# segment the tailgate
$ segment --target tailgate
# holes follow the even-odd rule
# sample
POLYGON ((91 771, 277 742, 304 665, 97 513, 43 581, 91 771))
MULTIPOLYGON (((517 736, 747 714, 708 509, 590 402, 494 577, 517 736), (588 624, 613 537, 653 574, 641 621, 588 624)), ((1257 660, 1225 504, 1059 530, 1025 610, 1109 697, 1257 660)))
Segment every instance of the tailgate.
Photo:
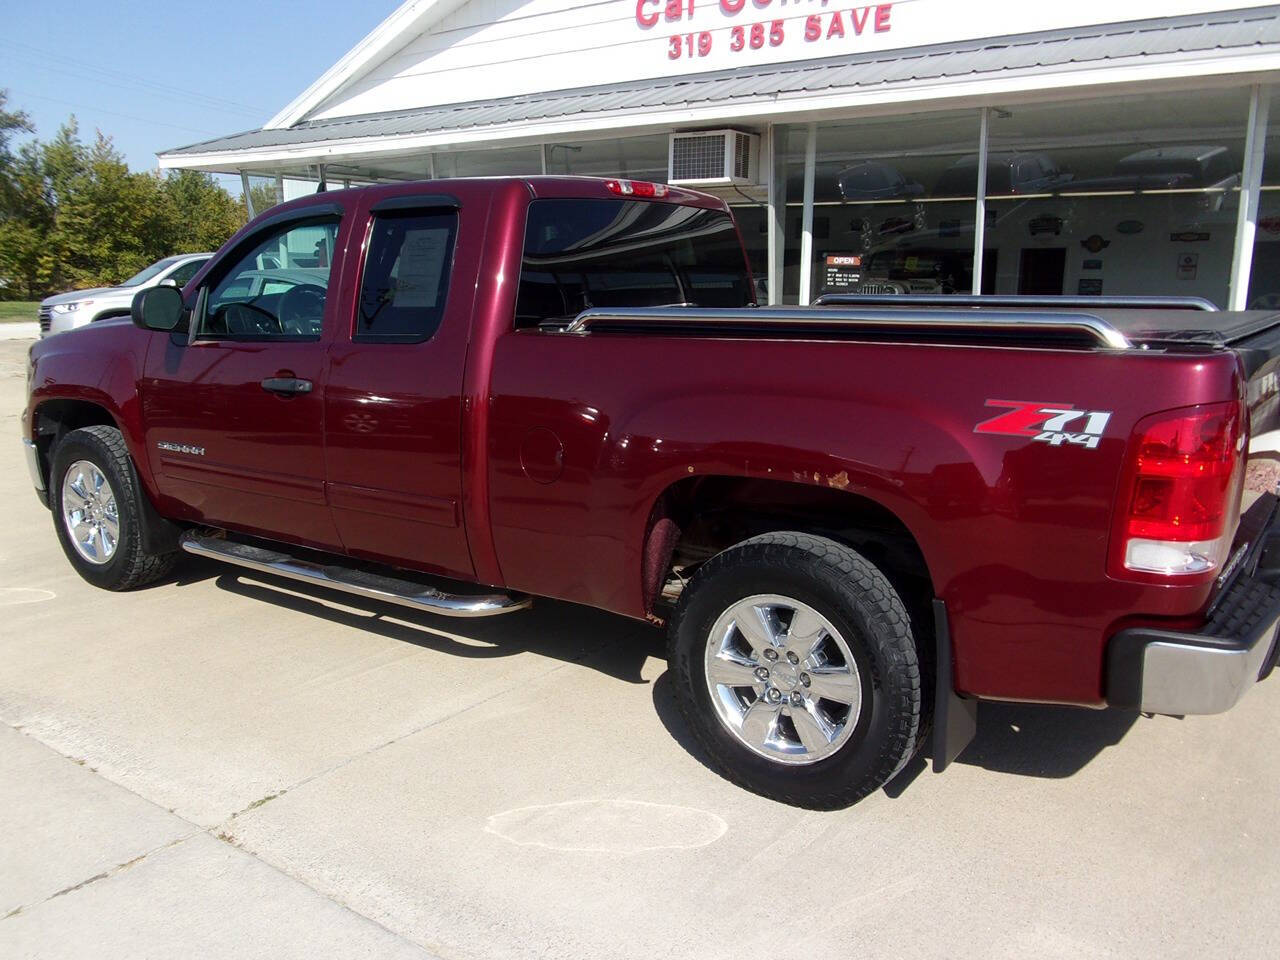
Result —
POLYGON ((1280 481, 1280 314, 1273 311, 1234 311, 1122 309, 1096 311, 1099 316, 1118 329, 1135 344, 1153 348, 1174 349, 1232 350, 1240 357, 1246 378, 1250 444, 1242 506, 1243 513, 1263 494, 1275 492, 1280 481))
POLYGON ((1280 482, 1280 337, 1274 331, 1265 335, 1272 341, 1265 357, 1258 356, 1262 349, 1255 347, 1251 352, 1254 357, 1245 356, 1248 378, 1246 396, 1249 411, 1250 442, 1242 505, 1242 510, 1246 510, 1260 495, 1276 492, 1280 482), (1249 360, 1262 361, 1255 365, 1249 360))
POLYGON ((1216 314, 1225 321, 1223 345, 1235 351, 1240 358, 1247 379, 1246 400, 1249 411, 1250 443, 1242 506, 1244 512, 1264 494, 1275 493, 1280 485, 1280 315, 1261 311, 1216 314))

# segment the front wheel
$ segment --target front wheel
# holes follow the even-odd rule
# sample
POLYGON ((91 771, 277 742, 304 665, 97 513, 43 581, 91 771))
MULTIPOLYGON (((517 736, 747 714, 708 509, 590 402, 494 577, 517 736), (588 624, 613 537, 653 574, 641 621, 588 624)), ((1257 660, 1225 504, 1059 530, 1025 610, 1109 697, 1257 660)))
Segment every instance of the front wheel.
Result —
POLYGON ((853 550, 826 538, 790 532, 761 535, 726 550, 704 563, 683 593, 672 622, 669 653, 680 708, 707 753, 728 779, 764 796, 801 807, 832 809, 850 805, 882 786, 911 758, 917 748, 922 714, 921 673, 908 617, 898 594, 877 568, 853 550))
POLYGON ((70 431, 54 449, 50 474, 51 504, 56 533, 66 556, 83 579, 99 587, 122 592, 162 578, 172 567, 177 554, 153 554, 144 549, 141 529, 142 495, 121 431, 109 426, 91 426, 70 431))

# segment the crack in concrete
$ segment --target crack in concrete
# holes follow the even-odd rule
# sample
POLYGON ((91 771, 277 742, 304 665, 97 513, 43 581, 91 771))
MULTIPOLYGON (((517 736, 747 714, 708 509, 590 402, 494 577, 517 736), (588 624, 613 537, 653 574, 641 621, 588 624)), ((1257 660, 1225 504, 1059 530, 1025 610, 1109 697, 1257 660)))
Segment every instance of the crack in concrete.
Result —
MULTIPOLYGON (((144 853, 110 870, 94 876, 32 904, 21 905, 2 918, 1 922, 32 908, 118 874, 141 862, 156 852, 186 841, 200 833, 204 833, 231 846, 313 892, 394 936, 438 958, 444 960, 436 947, 428 947, 389 927, 339 898, 316 887, 300 876, 246 848, 236 837, 225 829, 229 822, 291 791, 336 772, 357 761, 473 710, 526 685, 529 681, 515 682, 496 691, 489 696, 437 718, 381 743, 354 753, 342 761, 255 801, 242 810, 233 813, 220 823, 206 828, 167 808, 166 812, 192 827, 192 832, 144 853)), ((22 726, 6 723, 11 728, 34 740, 61 757, 79 765, 94 775, 154 806, 160 805, 128 787, 99 773, 96 768, 87 765, 85 759, 68 756, 25 730, 22 726)), ((573 665, 580 665, 601 653, 601 648, 588 648, 575 658, 568 659, 538 675, 532 682, 540 682, 573 665)))
MULTIPOLYGON (((185 842, 202 833, 223 841, 277 873, 302 886, 317 895, 382 930, 395 938, 421 950, 424 955, 435 960, 445 960, 438 952, 420 943, 309 883, 306 879, 267 860, 241 845, 235 837, 223 831, 215 833, 219 825, 205 828, 168 809, 167 813, 193 828, 191 832, 169 841, 115 867, 31 904, 20 905, 0 919, 1 923, 48 902, 124 872, 156 853, 185 842)), ((159 805, 128 787, 103 775, 93 768, 84 766, 95 776, 153 806, 159 805)), ((6 722, 6 726, 23 734, 58 756, 72 762, 76 760, 17 726, 6 722)), ((259 806, 288 791, 281 790, 250 805, 246 810, 259 806)), ((372 752, 402 737, 365 752, 372 752)), ((466 711, 461 709, 450 716, 466 711)))
POLYGON ((15 916, 24 911, 77 891, 97 882, 124 872, 156 853, 182 843, 201 832, 197 829, 191 833, 174 839, 144 852, 140 855, 75 884, 62 889, 39 901, 29 904, 21 905, 6 915, 4 919, 15 916))
POLYGON ((244 808, 231 814, 227 819, 233 820, 244 814, 256 809, 277 798, 287 793, 292 788, 282 788, 276 792, 263 797, 254 801, 244 808))
MULTIPOLYGON (((282 789, 276 794, 258 801, 227 819, 232 819, 275 797, 285 794, 342 769, 358 760, 368 757, 386 748, 482 706, 519 688, 528 685, 524 682, 515 682, 484 698, 419 726, 384 742, 355 753, 334 765, 303 778, 288 787, 282 789)), ((598 652, 599 648, 584 650, 581 655, 552 667, 529 682, 539 682, 570 666, 580 665, 598 652)))

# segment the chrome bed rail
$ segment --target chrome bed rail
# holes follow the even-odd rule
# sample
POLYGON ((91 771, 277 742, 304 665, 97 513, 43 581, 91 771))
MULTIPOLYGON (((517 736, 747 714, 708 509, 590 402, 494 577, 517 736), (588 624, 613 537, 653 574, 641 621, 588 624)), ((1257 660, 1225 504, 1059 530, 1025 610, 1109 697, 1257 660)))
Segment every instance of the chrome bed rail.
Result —
POLYGON ((1208 299, 1197 297, 1033 295, 860 294, 824 294, 814 301, 814 306, 887 306, 894 307, 927 306, 935 307, 1085 309, 1150 309, 1218 312, 1218 307, 1208 299))
POLYGON ((1002 309, 978 316, 973 309, 841 309, 825 306, 804 308, 788 307, 708 308, 670 307, 620 308, 591 308, 580 313, 568 325, 553 332, 581 336, 608 327, 670 329, 693 328, 795 332, 826 328, 835 331, 931 331, 980 335, 991 332, 1060 335, 1067 332, 1087 335, 1098 348, 1129 350, 1133 345, 1117 328, 1098 317, 1083 313, 1060 311, 1018 311, 1002 309))

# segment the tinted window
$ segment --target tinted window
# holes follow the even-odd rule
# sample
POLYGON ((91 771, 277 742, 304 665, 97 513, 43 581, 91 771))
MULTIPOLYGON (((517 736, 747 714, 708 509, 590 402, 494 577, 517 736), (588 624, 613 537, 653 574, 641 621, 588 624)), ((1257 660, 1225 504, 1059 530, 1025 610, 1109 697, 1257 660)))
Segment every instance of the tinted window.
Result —
POLYGON ((175 261, 173 257, 163 259, 152 264, 133 276, 121 283, 120 286, 127 287, 136 286, 156 276, 166 269, 175 261))
POLYGON ((530 203, 516 313, 517 327, 568 319, 590 307, 636 307, 683 304, 707 307, 740 307, 754 302, 746 261, 736 230, 728 213, 661 202, 626 200, 544 199, 530 203))
POLYGON ((167 279, 172 280, 179 288, 183 288, 195 275, 199 270, 207 261, 204 259, 188 261, 174 270, 167 279))
POLYGON ((254 239, 252 247, 217 278, 210 290, 199 335, 206 338, 241 339, 310 340, 320 337, 329 278, 329 266, 339 221, 326 219, 285 226, 254 239))
POLYGON ((362 281, 358 319, 354 339, 358 341, 415 342, 429 339, 440 326, 445 308, 457 220, 456 213, 410 213, 379 215, 375 219, 362 281))

